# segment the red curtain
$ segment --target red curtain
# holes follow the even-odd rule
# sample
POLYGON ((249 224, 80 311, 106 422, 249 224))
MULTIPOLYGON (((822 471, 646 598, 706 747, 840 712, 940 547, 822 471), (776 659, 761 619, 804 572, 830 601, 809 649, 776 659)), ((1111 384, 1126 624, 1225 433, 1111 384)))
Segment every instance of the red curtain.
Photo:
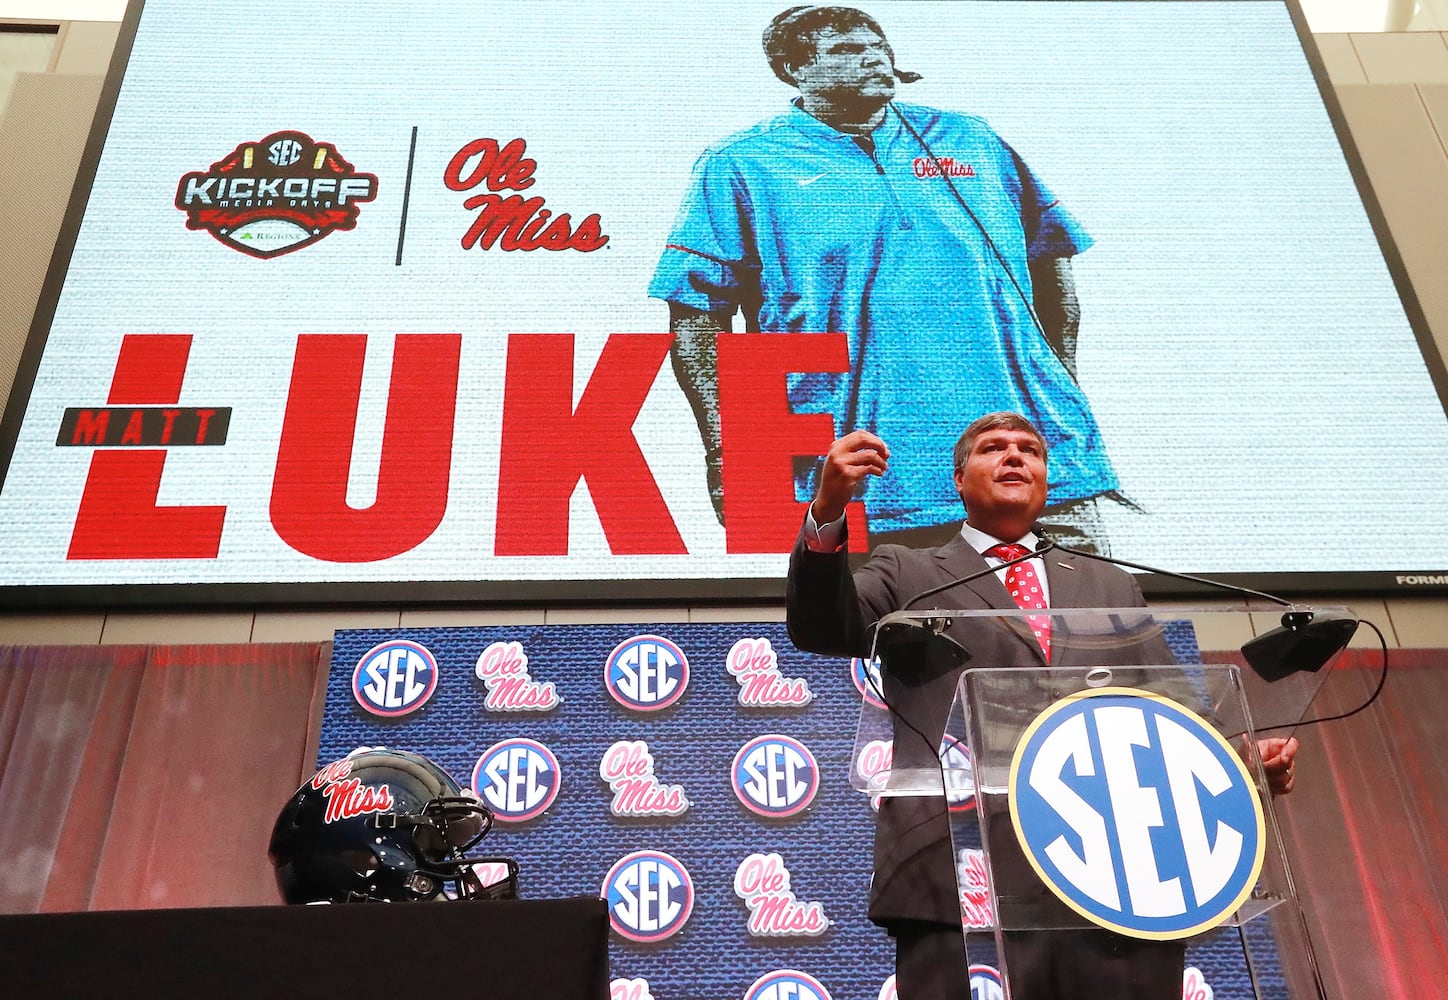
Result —
POLYGON ((284 801, 312 769, 325 687, 328 645, 310 643, 159 647, 113 646, 0 648, 0 853, 8 862, 0 871, 0 913, 266 904, 278 901, 265 850, 272 822, 284 801))
MULTIPOLYGON (((1371 708, 1350 718, 1299 728, 1298 782, 1292 795, 1275 800, 1275 809, 1299 894, 1303 902, 1319 966, 1331 997, 1402 997, 1440 995, 1448 976, 1448 730, 1448 651, 1392 649, 1386 688, 1371 708)), ((1343 654, 1308 712, 1316 718, 1346 712, 1368 700, 1382 667, 1381 650, 1354 650, 1343 654)))

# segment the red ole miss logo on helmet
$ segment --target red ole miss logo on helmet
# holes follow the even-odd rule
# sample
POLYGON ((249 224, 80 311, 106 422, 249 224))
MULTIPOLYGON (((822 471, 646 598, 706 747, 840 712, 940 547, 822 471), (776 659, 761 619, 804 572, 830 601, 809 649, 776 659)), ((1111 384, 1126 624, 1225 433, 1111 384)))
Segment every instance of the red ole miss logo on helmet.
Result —
POLYGON ((180 178, 174 206, 187 213, 187 227, 207 231, 230 248, 263 259, 289 253, 316 242, 335 230, 349 230, 355 227, 361 203, 375 199, 378 183, 376 175, 358 172, 330 145, 297 131, 277 131, 256 142, 243 143, 204 172, 189 173, 180 178))
POLYGON ((320 790, 327 802, 323 822, 328 824, 370 813, 387 812, 395 806, 389 785, 363 786, 360 779, 351 776, 352 761, 345 758, 326 765, 311 780, 312 787, 320 790))

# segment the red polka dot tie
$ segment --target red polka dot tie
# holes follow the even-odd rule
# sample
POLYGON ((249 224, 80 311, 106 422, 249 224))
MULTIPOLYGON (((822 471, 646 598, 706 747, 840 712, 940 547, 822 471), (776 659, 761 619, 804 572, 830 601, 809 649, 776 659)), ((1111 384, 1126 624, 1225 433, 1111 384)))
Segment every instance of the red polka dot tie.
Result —
MULTIPOLYGON (((1029 561, 1022 561, 1006 568, 1006 588, 1019 608, 1026 610, 1043 610, 1049 608, 1036 573, 1029 561)), ((1026 620, 1030 625, 1048 662, 1050 658, 1051 617, 1047 615, 1027 615, 1026 620)), ((1028 554, 1030 550, 1020 544, 999 544, 987 550, 986 554, 1007 562, 1028 554)))

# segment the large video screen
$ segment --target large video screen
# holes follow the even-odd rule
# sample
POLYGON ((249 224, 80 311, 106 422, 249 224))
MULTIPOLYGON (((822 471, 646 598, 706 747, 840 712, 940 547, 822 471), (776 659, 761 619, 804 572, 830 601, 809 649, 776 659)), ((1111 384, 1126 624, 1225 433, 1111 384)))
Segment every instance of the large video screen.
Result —
POLYGON ((7 600, 281 600, 776 597, 819 460, 834 437, 863 428, 888 443, 891 467, 851 507, 851 545, 918 536, 960 519, 950 451, 964 425, 986 411, 1021 411, 1041 427, 1050 449, 1051 502, 1122 559, 1247 583, 1368 589, 1431 581, 1448 567, 1448 417, 1401 299, 1287 5, 1276 2, 875 2, 823 25, 781 3, 341 3, 146 1, 130 10, 83 202, 85 211, 63 242, 7 419, 11 452, 0 498, 0 591, 7 600))

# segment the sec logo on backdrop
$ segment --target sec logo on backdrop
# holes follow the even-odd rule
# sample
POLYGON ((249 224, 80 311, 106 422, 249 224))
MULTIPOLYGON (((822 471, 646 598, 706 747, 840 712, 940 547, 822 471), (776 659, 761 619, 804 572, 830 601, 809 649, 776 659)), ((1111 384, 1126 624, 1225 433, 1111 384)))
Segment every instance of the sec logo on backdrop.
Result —
POLYGON ((438 680, 438 666, 434 655, 419 643, 402 640, 391 640, 375 646, 362 656, 354 670, 352 687, 355 700, 367 712, 380 717, 398 717, 417 711, 429 700, 436 688, 438 680))
POLYGON ((792 816, 802 811, 812 802, 819 787, 819 769, 811 752, 804 744, 789 737, 771 734, 757 737, 745 744, 736 754, 731 770, 731 780, 736 797, 747 809, 761 816, 779 818, 792 816))
POLYGON ((611 926, 619 934, 629 940, 645 943, 661 941, 679 932, 689 919, 694 901, 694 888, 688 872, 677 859, 661 851, 640 850, 627 855, 614 864, 605 877, 601 893, 607 901, 611 926))
POLYGON ((557 797, 561 784, 560 768, 557 758, 545 745, 529 739, 518 738, 499 742, 486 750, 475 766, 472 778, 472 788, 486 803, 500 822, 522 822, 535 818, 549 808, 557 797))
POLYGON ((755 981, 746 993, 744 1000, 831 1000, 831 995, 818 980, 806 973, 794 970, 779 970, 766 974, 755 981))
POLYGON ((1011 819, 1028 860, 1055 894, 1087 919, 1128 936, 1161 940, 1187 937, 1217 925, 1248 897, 1260 872, 1265 848, 1265 827, 1261 804, 1244 763, 1221 735, 1195 713, 1163 697, 1130 688, 1103 688, 1070 695, 1047 708, 1027 729, 1013 757, 1009 780, 1011 819))
POLYGON ((969 979, 971 994, 971 1000, 1004 1000, 1005 995, 1001 977, 999 971, 990 966, 979 964, 972 964, 969 968, 969 979))
POLYGON ((649 712, 662 710, 677 702, 687 688, 689 677, 688 661, 680 647, 667 639, 652 635, 639 635, 622 642, 609 654, 604 667, 604 680, 608 691, 617 703, 629 709, 649 712))

